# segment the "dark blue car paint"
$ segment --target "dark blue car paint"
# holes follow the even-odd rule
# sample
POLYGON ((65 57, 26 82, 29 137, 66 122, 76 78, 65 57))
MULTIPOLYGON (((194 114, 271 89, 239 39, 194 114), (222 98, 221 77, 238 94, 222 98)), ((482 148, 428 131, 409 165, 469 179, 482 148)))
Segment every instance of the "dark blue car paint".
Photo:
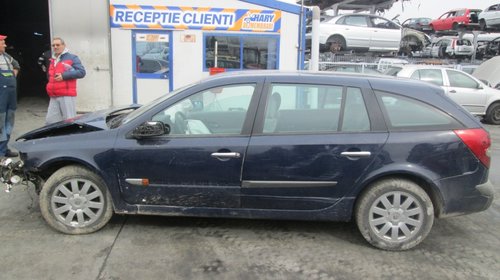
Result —
POLYGON ((76 123, 93 127, 96 131, 70 135, 36 139, 67 124, 61 123, 26 134, 20 138, 33 140, 17 141, 14 146, 19 150, 28 170, 43 177, 60 164, 74 163, 84 165, 102 177, 110 190, 116 213, 126 213, 284 219, 330 220, 349 221, 357 196, 372 182, 383 177, 404 176, 425 182, 438 211, 437 215, 462 214, 481 210, 492 199, 475 187, 486 182, 488 171, 452 131, 432 132, 401 132, 388 130, 373 91, 393 92, 410 97, 415 96, 420 100, 447 111, 466 128, 481 127, 480 123, 463 109, 445 97, 441 89, 415 81, 358 76, 307 74, 277 74, 255 72, 251 75, 245 74, 220 75, 202 84, 198 84, 154 107, 146 113, 116 129, 108 129, 105 122, 106 111, 77 118, 76 123), (335 133, 323 135, 296 135, 268 136, 262 135, 262 108, 270 88, 270 83, 289 82, 295 82, 357 86, 362 88, 374 133, 335 133), (134 128, 151 118, 156 112, 175 102, 200 90, 230 83, 250 83, 258 84, 240 137, 222 137, 186 138, 165 136, 139 140, 129 137, 134 128), (312 187, 305 190, 285 186, 278 188, 241 188, 242 181, 260 181, 335 181, 337 185, 329 187, 312 187), (351 149, 369 149, 372 153, 369 158, 353 160, 339 156, 339 152, 351 149), (213 158, 209 154, 222 150, 241 152, 242 158, 222 162, 213 158), (124 178, 149 178, 152 185, 143 187, 127 184, 124 178))

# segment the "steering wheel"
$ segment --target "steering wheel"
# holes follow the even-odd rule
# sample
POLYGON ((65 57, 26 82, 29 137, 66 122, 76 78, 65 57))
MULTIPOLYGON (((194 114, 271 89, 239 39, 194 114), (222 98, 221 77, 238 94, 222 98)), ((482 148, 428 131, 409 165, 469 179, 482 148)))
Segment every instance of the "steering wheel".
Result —
POLYGON ((175 118, 174 125, 175 129, 178 134, 186 134, 187 128, 187 119, 185 115, 181 112, 177 112, 176 114, 175 112, 175 118))

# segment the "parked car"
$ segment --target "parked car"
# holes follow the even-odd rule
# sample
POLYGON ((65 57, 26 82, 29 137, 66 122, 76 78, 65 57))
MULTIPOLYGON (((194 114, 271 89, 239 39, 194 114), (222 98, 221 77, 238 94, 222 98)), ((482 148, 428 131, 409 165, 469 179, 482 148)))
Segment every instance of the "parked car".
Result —
POLYGON ((169 71, 169 66, 167 61, 161 59, 139 58, 138 62, 138 73, 160 74, 165 73, 169 71))
POLYGON ((114 213, 186 216, 343 221, 355 220, 364 238, 375 247, 390 250, 405 250, 415 246, 427 237, 435 218, 483 211, 491 205, 493 198, 492 185, 488 179, 490 138, 479 121, 447 97, 439 87, 418 81, 338 73, 285 73, 256 70, 242 73, 220 74, 168 94, 145 106, 98 111, 40 128, 22 135, 13 145, 20 151, 21 161, 6 160, 2 162, 2 179, 8 184, 13 185, 13 175, 32 181, 39 192, 41 214, 52 228, 68 234, 82 234, 94 232, 105 226, 114 213))
POLYGON ((432 29, 429 23, 433 20, 430 18, 422 17, 420 18, 410 18, 406 20, 402 23, 402 27, 409 28, 423 32, 427 33, 432 31, 432 29))
POLYGON ((427 65, 404 65, 401 70, 397 73, 397 77, 406 77, 426 81, 437 85, 443 88, 446 94, 452 99, 473 114, 482 117, 490 124, 500 124, 500 91, 486 85, 478 79, 462 71, 439 66, 427 65))
POLYGON ((499 28, 500 26, 500 3, 498 3, 490 6, 480 13, 478 16, 480 27, 483 31, 489 28, 499 28))
POLYGON ((141 58, 148 59, 159 59, 163 60, 168 61, 169 57, 169 47, 164 47, 160 48, 154 48, 150 50, 146 53, 141 56, 141 58))
POLYGON ((377 65, 370 65, 362 63, 356 63, 342 62, 336 63, 338 62, 331 63, 333 62, 320 62, 320 66, 319 69, 323 71, 335 71, 339 72, 358 73, 377 75, 382 75, 382 73, 375 69, 377 65))
POLYGON ((482 11, 479 9, 472 9, 464 8, 462 9, 455 9, 447 12, 442 15, 437 19, 430 22, 430 25, 433 31, 456 30, 460 28, 464 28, 469 29, 479 27, 478 14, 482 11))
MULTIPOLYGON (((401 35, 401 27, 397 24, 387 19, 373 15, 363 14, 346 14, 328 18, 320 22, 319 38, 321 50, 327 50, 332 52, 349 50, 364 51, 389 52, 396 52, 400 49, 401 35)), ((310 45, 311 29, 309 27, 306 37, 310 45)))
POLYGON ((476 57, 480 59, 487 59, 500 55, 500 37, 497 37, 493 39, 488 41, 486 41, 478 42, 478 46, 476 52, 476 57))
POLYGON ((467 39, 461 39, 454 37, 444 37, 439 39, 436 43, 432 44, 431 49, 431 57, 440 58, 462 58, 466 57, 471 58, 474 53, 474 47, 471 41, 467 39))

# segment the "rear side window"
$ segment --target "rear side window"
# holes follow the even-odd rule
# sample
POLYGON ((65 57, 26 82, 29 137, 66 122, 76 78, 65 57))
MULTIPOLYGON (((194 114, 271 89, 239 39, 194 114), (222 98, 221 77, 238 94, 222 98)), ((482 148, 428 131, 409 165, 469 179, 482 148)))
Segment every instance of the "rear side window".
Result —
POLYGON ((391 129, 413 130, 417 129, 421 130, 436 129, 452 129, 462 127, 455 119, 437 108, 418 100, 398 95, 384 92, 377 91, 376 94, 385 116, 387 124, 391 129))
POLYGON ((345 18, 343 24, 348 25, 354 26, 367 27, 368 25, 367 21, 365 16, 348 16, 346 17, 345 18))
POLYGON ((266 107, 266 111, 264 116, 263 133, 269 134, 296 133, 306 133, 317 132, 321 133, 342 131, 351 132, 370 131, 370 121, 361 90, 353 87, 293 84, 275 84, 271 86, 271 91, 267 98, 266 107))
POLYGON ((443 86, 443 78, 441 69, 420 69, 422 70, 417 70, 412 74, 411 78, 420 80, 430 82, 439 86, 443 86))

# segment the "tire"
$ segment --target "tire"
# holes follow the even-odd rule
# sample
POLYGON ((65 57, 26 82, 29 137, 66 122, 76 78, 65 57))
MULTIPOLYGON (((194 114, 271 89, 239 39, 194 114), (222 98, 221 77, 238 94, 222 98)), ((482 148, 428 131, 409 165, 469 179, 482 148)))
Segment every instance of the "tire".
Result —
POLYGON ((486 115, 486 119, 487 123, 496 125, 500 125, 500 103, 495 103, 491 105, 490 105, 487 111, 486 115))
POLYGON ((456 22, 455 21, 452 25, 452 30, 453 30, 455 31, 459 29, 458 23, 456 22))
POLYGON ((443 48, 440 48, 438 52, 438 58, 446 58, 446 52, 445 50, 447 49, 443 48))
POLYGON ((74 165, 64 167, 56 171, 45 183, 40 193, 40 207, 42 215, 48 224, 55 229, 66 234, 86 234, 94 232, 105 226, 113 215, 113 207, 110 193, 102 179, 93 172, 83 167, 74 165))
POLYGON ((486 23, 484 19, 482 19, 479 24, 480 26, 480 30, 485 31, 486 31, 487 27, 486 23))
POLYGON ((363 237, 372 245, 381 249, 395 251, 407 250, 416 246, 427 236, 432 227, 434 219, 434 208, 432 202, 426 192, 419 186, 413 182, 408 180, 396 178, 390 178, 373 183, 362 195, 356 204, 355 215, 357 225, 363 237), (396 201, 399 197, 399 203, 396 201))
POLYGON ((345 51, 346 49, 346 42, 344 38, 342 36, 338 35, 335 35, 328 39, 329 46, 328 44, 328 46, 329 50, 333 53, 340 51, 345 51), (339 50, 338 48, 339 46, 339 50))
POLYGON ((436 30, 435 30, 433 25, 430 25, 430 29, 432 29, 428 32, 431 34, 435 34, 436 32, 436 30))

